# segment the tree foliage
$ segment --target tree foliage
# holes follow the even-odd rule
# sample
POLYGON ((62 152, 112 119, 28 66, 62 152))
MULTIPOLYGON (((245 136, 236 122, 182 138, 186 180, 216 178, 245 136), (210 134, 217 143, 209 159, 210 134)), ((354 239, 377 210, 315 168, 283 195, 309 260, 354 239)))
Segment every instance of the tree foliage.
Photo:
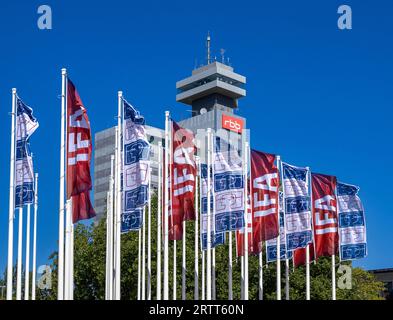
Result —
MULTIPOLYGON (((74 244, 74 299, 88 299, 101 300, 105 298, 106 218, 97 223, 89 225, 81 224, 76 225, 74 244)), ((139 231, 126 233, 121 236, 121 291, 122 299, 137 299, 138 268, 138 245, 139 231)), ((360 268, 352 268, 352 289, 337 289, 337 299, 356 300, 367 300, 380 299, 380 293, 383 289, 383 284, 377 281, 373 275, 360 268)), ((331 258, 324 257, 319 259, 317 263, 312 263, 310 267, 311 273, 311 299, 331 299, 331 258)), ((228 245, 216 247, 216 298, 224 300, 228 298, 228 245)), ((186 268, 186 285, 187 299, 194 299, 194 222, 186 222, 187 233, 186 268)), ((151 231, 152 245, 151 290, 153 300, 156 296, 157 230, 157 199, 153 196, 151 215, 152 224, 151 231)), ((290 265, 290 300, 305 300, 305 267, 294 268, 290 265)), ((263 267, 263 291, 264 299, 276 299, 276 263, 271 263, 263 267)), ((258 299, 258 256, 249 256, 249 299, 258 299)), ((56 299, 57 279, 57 253, 53 253, 50 258, 52 265, 52 290, 43 292, 39 290, 38 299, 56 299)), ((240 259, 236 259, 235 248, 235 242, 233 237, 234 248, 233 273, 233 299, 240 299, 241 290, 240 285, 241 274, 240 259)), ((182 241, 177 241, 177 299, 181 298, 181 281, 182 241)), ((173 241, 169 245, 169 280, 170 296, 172 296, 173 270, 173 241)), ((281 268, 282 272, 282 288, 283 298, 285 298, 285 265, 283 261, 281 268)), ((201 263, 199 263, 199 290, 201 290, 201 263)), ((146 208, 146 217, 148 213, 146 208)), ((337 274, 337 278, 341 275, 337 274)))

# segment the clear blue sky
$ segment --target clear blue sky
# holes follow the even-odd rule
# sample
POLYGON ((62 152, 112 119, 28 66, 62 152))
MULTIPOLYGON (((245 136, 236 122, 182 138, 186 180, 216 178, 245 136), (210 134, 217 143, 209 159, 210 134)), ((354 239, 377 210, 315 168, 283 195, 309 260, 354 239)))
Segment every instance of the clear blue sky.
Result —
POLYGON ((393 179, 392 162, 393 46, 393 4, 390 0, 344 1, 196 1, 30 1, 0 1, 0 144, 3 150, 0 154, 0 271, 6 266, 9 170, 11 88, 15 86, 26 103, 33 107, 41 125, 32 138, 31 148, 35 155, 35 167, 40 176, 39 193, 38 264, 46 263, 48 255, 57 249, 58 229, 58 195, 60 120, 60 69, 66 66, 88 110, 93 133, 115 124, 117 90, 122 89, 127 99, 140 109, 149 125, 163 127, 164 111, 170 109, 175 120, 189 117, 188 107, 175 102, 175 82, 190 74, 196 59, 203 60, 206 33, 210 29, 214 54, 219 55, 219 49, 224 47, 236 70, 247 77, 247 97, 241 100, 239 113, 248 119, 253 148, 279 154, 289 163, 301 166, 309 165, 313 171, 337 175, 341 181, 359 185, 366 212, 368 234, 369 256, 355 264, 367 268, 393 267, 393 248, 392 243, 393 212, 392 189, 390 183, 393 179), (337 7, 344 3, 353 6, 353 30, 341 31, 337 28, 337 7), (53 9, 53 30, 43 31, 37 28, 37 7, 48 3, 53 9))

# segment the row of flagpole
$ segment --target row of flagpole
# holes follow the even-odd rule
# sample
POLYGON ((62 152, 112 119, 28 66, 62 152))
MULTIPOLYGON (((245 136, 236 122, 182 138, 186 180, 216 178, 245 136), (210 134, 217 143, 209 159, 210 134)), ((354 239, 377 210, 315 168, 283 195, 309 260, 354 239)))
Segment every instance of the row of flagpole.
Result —
MULTIPOLYGON (((16 208, 18 213, 18 231, 17 254, 16 285, 16 300, 22 300, 22 267, 23 245, 23 213, 24 209, 23 200, 18 209, 15 202, 16 193, 16 141, 18 129, 17 124, 17 102, 18 98, 16 88, 12 88, 11 132, 10 169, 9 209, 8 230, 8 250, 7 267, 6 286, 7 290, 6 295, 7 300, 12 300, 14 295, 14 291, 13 274, 14 270, 13 266, 14 236, 14 222, 16 208)), ((27 204, 26 216, 25 257, 24 300, 36 300, 36 260, 38 209, 38 172, 33 177, 33 188, 34 192, 33 203, 33 231, 32 258, 30 255, 31 233, 31 204, 27 204), (32 259, 32 280, 30 288, 30 262, 32 259)))

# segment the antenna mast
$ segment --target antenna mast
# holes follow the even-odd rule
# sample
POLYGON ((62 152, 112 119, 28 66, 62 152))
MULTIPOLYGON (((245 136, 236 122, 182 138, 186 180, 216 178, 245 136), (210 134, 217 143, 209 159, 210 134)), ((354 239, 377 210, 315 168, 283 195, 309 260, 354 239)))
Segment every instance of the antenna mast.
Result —
POLYGON ((211 39, 210 36, 210 32, 208 32, 206 44, 207 52, 207 64, 209 65, 211 61, 210 54, 210 43, 211 39))

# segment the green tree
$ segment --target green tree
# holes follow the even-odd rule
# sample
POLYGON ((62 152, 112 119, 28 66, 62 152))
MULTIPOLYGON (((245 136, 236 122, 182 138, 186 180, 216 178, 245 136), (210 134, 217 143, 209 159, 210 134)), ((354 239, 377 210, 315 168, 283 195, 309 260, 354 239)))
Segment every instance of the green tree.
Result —
MULTIPOLYGON (((74 252, 74 278, 75 284, 74 299, 105 299, 105 268, 106 220, 103 219, 96 224, 87 225, 83 224, 78 224, 75 229, 74 252)), ((130 232, 121 236, 121 289, 122 299, 137 299, 138 251, 138 232, 130 232)), ((383 289, 383 284, 376 281, 373 275, 359 268, 352 268, 352 289, 343 289, 337 288, 337 299, 355 300, 359 299, 366 300, 381 299, 379 294, 383 289)), ((311 276, 311 299, 331 299, 331 258, 321 257, 316 264, 312 263, 310 268, 311 276)), ((228 299, 228 245, 216 247, 216 299, 228 299)), ((194 222, 186 222, 187 236, 186 283, 187 299, 193 299, 194 295, 194 222)), ((290 282, 290 300, 305 300, 305 267, 300 267, 293 270, 291 265, 290 282)), ((151 214, 152 226, 152 278, 151 282, 153 299, 156 295, 156 262, 157 198, 153 197, 151 214)), ((264 287, 264 299, 276 299, 276 264, 272 263, 263 267, 264 287)), ((249 299, 258 299, 258 256, 249 256, 249 299)), ((56 299, 57 283, 57 253, 53 253, 50 258, 52 267, 52 290, 43 292, 39 289, 36 296, 41 299, 56 299)), ((233 258, 233 293, 234 299, 240 299, 240 259, 233 258)), ((177 297, 181 299, 181 275, 182 243, 178 240, 177 247, 177 297)), ((169 277, 170 297, 172 293, 173 269, 173 243, 172 240, 169 244, 169 277)), ((284 273, 285 267, 284 262, 281 267, 282 273, 282 287, 284 293, 285 283, 284 273)), ((201 273, 201 263, 198 271, 201 273)))

